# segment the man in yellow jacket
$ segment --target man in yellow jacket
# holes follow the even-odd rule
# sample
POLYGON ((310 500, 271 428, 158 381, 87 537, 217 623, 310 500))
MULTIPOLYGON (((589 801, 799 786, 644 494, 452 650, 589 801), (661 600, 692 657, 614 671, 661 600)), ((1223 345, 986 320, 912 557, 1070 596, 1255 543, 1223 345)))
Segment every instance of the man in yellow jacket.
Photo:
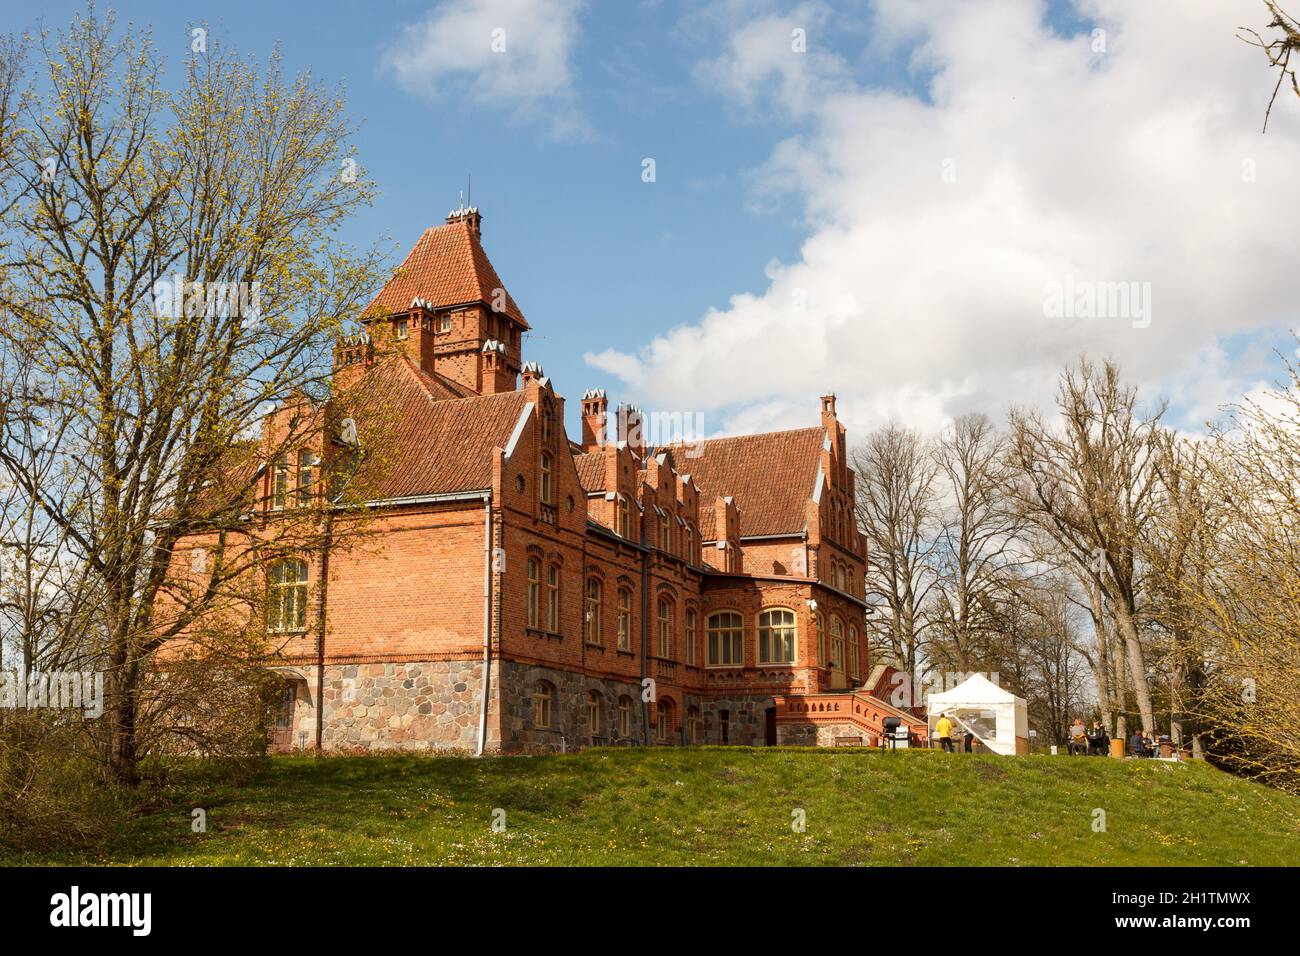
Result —
POLYGON ((954 725, 945 712, 940 717, 936 724, 936 733, 944 750, 949 753, 953 752, 952 730, 954 725))

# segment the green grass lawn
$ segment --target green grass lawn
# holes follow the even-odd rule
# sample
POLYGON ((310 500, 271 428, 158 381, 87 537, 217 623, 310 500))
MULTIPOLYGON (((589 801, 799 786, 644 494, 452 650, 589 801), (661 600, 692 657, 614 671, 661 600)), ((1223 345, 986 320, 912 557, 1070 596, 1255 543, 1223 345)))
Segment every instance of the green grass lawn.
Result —
POLYGON ((1281 865, 1300 861, 1300 800, 1217 771, 1208 765, 1039 756, 1017 758, 843 749, 651 748, 489 759, 405 756, 276 759, 249 785, 196 792, 180 805, 136 818, 113 842, 75 855, 10 857, 3 862, 174 865, 430 864, 447 865, 774 865, 1281 865), (207 833, 191 832, 191 807, 207 810, 207 833), (494 809, 505 810, 505 830, 493 831, 494 809), (804 832, 791 828, 798 808, 805 812, 804 832), (1105 812, 1105 832, 1093 831, 1097 809, 1105 812))

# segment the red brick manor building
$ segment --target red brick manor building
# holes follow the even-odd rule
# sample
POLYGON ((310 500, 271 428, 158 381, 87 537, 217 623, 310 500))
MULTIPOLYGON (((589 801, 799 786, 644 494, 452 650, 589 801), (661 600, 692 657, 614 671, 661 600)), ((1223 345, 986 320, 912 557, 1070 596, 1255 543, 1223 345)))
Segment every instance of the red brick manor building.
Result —
MULTIPOLYGON (((483 251, 478 210, 461 208, 424 234, 364 314, 365 333, 340 342, 336 356, 336 389, 379 389, 396 411, 393 463, 377 499, 380 544, 297 560, 271 570, 272 627, 280 636, 287 689, 277 724, 278 747, 446 749, 492 752, 636 744, 826 744, 871 741, 892 709, 875 695, 886 671, 869 669, 863 579, 867 550, 853 518, 854 480, 833 395, 824 395, 809 428, 647 448, 636 408, 609 409, 603 391, 583 394, 581 441, 565 434, 565 399, 522 348, 529 325, 483 251)), ((281 507, 301 471, 281 465, 265 469, 267 507, 281 507)))

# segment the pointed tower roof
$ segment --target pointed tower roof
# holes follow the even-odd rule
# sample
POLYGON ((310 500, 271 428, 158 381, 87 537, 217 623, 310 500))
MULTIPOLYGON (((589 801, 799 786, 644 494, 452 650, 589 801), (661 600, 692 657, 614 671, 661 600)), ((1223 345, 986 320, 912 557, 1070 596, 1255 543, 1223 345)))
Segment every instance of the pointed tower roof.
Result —
POLYGON ((400 268, 367 307, 363 315, 372 318, 409 310, 414 299, 422 299, 428 307, 435 309, 480 302, 492 306, 499 288, 505 296, 503 312, 525 329, 530 327, 484 251, 481 242, 481 216, 476 208, 462 208, 451 211, 443 225, 427 229, 413 247, 400 268))

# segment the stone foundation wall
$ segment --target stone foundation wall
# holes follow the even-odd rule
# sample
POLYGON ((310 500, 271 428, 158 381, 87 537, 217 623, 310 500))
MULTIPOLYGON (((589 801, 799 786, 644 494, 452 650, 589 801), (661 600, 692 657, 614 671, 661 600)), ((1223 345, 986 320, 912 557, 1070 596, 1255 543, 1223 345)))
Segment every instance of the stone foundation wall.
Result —
POLYGON ((499 706, 499 738, 490 734, 489 748, 506 752, 545 750, 574 750, 596 745, 616 746, 638 745, 644 742, 645 712, 639 684, 592 677, 553 668, 502 661, 494 686, 499 706), (555 689, 550 729, 537 727, 534 714, 534 697, 539 681, 548 681, 555 689), (591 690, 602 695, 599 732, 594 739, 588 730, 587 701, 591 690), (618 703, 622 695, 631 700, 628 734, 625 738, 617 732, 618 703))
POLYGON ((717 745, 725 743, 729 745, 762 746, 766 744, 766 709, 775 705, 772 696, 755 696, 756 697, 708 698, 701 703, 705 724, 705 738, 707 743, 717 745), (722 738, 722 711, 726 711, 728 730, 726 742, 722 738))
POLYGON ((336 665, 325 666, 323 749, 327 750, 475 750, 477 743, 482 675, 482 660, 336 665))
MULTIPOLYGON (((325 667, 323 746, 325 750, 475 750, 477 745, 482 674, 482 660, 331 665, 325 667)), ((592 746, 633 746, 645 743, 646 712, 639 683, 594 677, 555 668, 500 661, 492 661, 486 751, 493 752, 578 750, 592 746), (534 694, 543 679, 555 688, 550 728, 536 726, 534 694), (587 697, 593 690, 601 696, 599 731, 594 737, 588 730, 587 697), (618 733, 618 702, 625 695, 631 702, 628 735, 618 733)), ((721 711, 728 711, 728 744, 762 746, 765 742, 765 710, 774 705, 771 696, 711 698, 676 694, 675 729, 669 741, 650 741, 656 745, 678 745, 684 741, 688 708, 698 706, 704 722, 702 744, 722 744, 721 711)), ((280 750, 314 749, 316 738, 316 667, 304 666, 282 671, 297 682, 297 700, 289 745, 280 750)), ((782 726, 778 725, 778 743, 785 743, 782 726)), ((789 745, 808 745, 792 737, 789 745)))
POLYGON ((777 742, 779 746, 824 747, 836 746, 836 738, 858 738, 861 746, 868 746, 871 742, 871 735, 854 724, 777 723, 777 742))

